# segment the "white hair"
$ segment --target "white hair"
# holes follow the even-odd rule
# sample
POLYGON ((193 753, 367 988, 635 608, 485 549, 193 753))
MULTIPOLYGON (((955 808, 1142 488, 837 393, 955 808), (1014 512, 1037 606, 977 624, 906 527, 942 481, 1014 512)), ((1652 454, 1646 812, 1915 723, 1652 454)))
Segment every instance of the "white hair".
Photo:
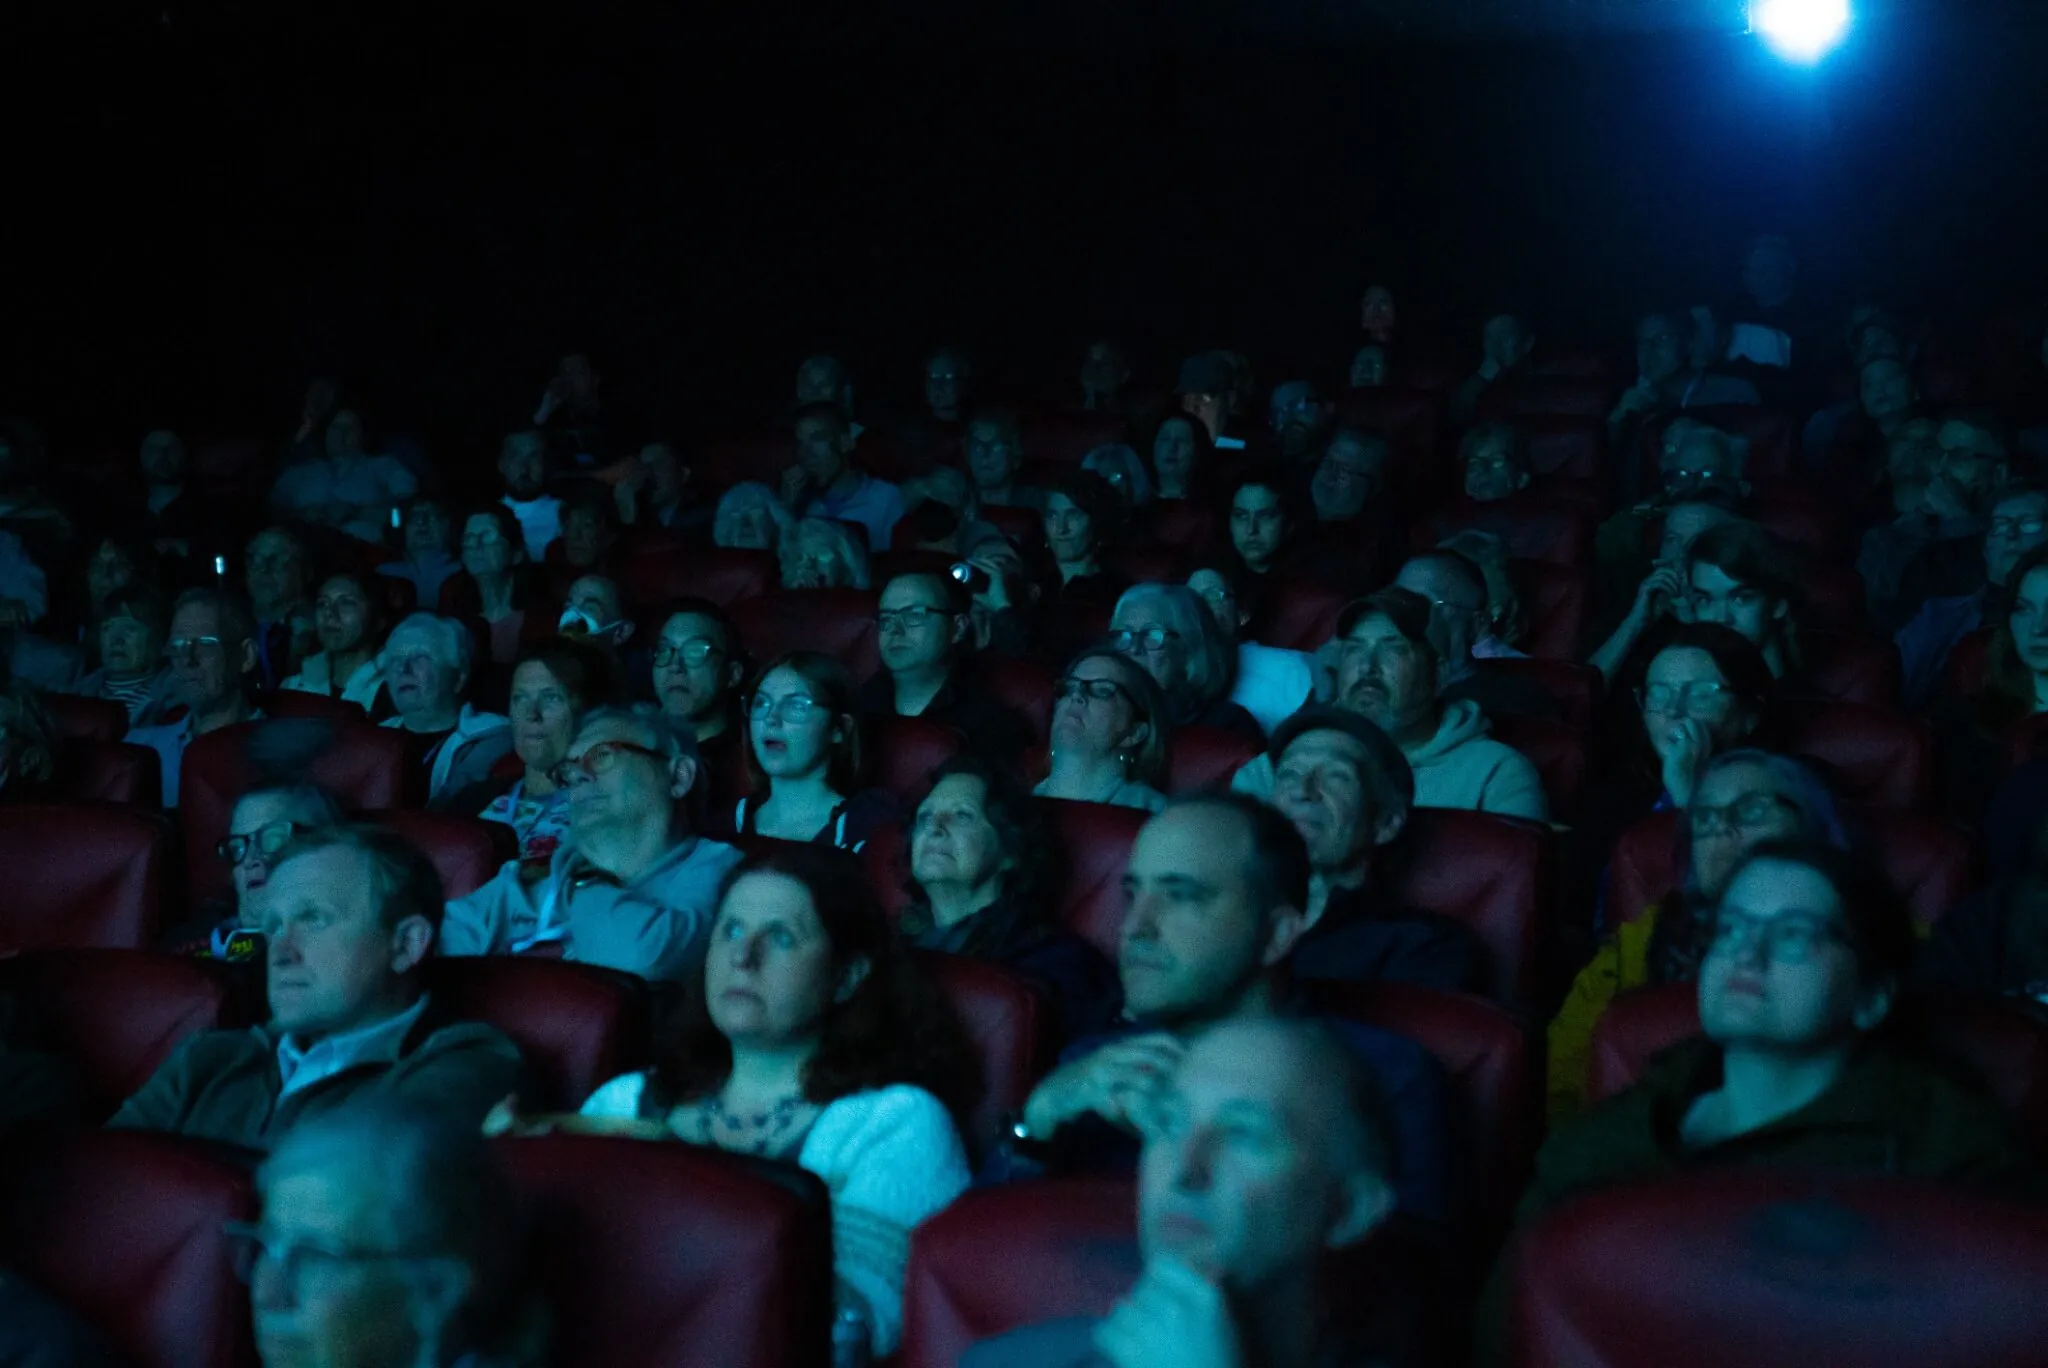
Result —
POLYGON ((776 542, 780 541, 794 521, 789 511, 765 483, 750 481, 736 484, 723 495, 714 514, 713 542, 720 547, 734 546, 735 525, 740 518, 758 506, 766 508, 774 522, 776 542))
POLYGON ((379 668, 388 673, 401 645, 417 643, 444 669, 453 673, 457 680, 456 691, 460 691, 467 683, 471 665, 472 642, 468 630, 455 619, 428 612, 414 612, 392 629, 378 657, 379 668))
POLYGON ((796 522, 781 539, 780 556, 784 586, 788 586, 808 544, 824 543, 837 567, 831 587, 847 587, 866 590, 870 587, 869 558, 865 539, 845 523, 828 518, 810 517, 796 522))

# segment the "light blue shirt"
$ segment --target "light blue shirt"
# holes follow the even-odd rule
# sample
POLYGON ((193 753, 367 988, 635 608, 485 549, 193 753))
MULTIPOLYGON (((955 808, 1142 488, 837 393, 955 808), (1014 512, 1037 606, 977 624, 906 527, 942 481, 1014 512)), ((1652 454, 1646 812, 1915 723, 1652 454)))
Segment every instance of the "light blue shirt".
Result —
POLYGON ((868 533, 870 551, 889 550, 893 528, 903 515, 904 510, 900 490, 892 483, 863 474, 851 492, 837 499, 824 496, 814 498, 800 513, 806 516, 818 516, 860 524, 868 533))
POLYGON ((397 1060, 404 1040, 427 1010, 427 998, 423 995, 413 1006, 394 1016, 354 1031, 330 1035, 302 1049, 289 1034, 282 1037, 277 1045, 278 1064, 282 1082, 281 1099, 365 1062, 397 1060))

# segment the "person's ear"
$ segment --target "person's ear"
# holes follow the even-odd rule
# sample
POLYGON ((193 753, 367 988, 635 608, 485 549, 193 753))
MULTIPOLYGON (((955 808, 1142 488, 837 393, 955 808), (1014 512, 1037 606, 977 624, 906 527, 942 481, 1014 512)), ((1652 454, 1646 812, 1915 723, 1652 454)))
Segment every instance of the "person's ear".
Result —
POLYGON ((699 772, 699 760, 688 756, 678 756, 670 764, 670 789, 672 798, 680 799, 689 794, 696 782, 699 772))
POLYGON ((871 971, 871 961, 865 956, 858 956, 846 966, 834 991, 834 1004, 843 1004, 850 1000, 871 971))
POLYGON ((1395 809, 1376 814, 1371 828, 1375 847, 1384 847, 1395 841, 1406 828, 1410 814, 1406 811, 1395 809))
POLYGON ((951 637, 950 643, 954 648, 970 642, 973 627, 971 615, 966 613, 954 614, 954 630, 951 637))
POLYGON ((618 645, 623 646, 633 637, 637 629, 637 624, 628 618, 619 622, 616 628, 616 640, 618 645))
POLYGON ((1261 967, 1270 968, 1285 960, 1308 927, 1304 909, 1286 905, 1270 910, 1267 931, 1261 950, 1261 967))
POLYGON ((404 919, 392 930, 390 940, 391 969, 394 974, 406 974, 418 967, 427 957, 434 940, 434 929, 424 917, 412 916, 404 919))
POLYGON ((728 690, 737 689, 742 681, 745 672, 743 664, 737 660, 732 660, 726 665, 724 687, 728 690))
POLYGON ((1385 1221, 1395 1207, 1393 1188, 1379 1175, 1370 1172, 1355 1174, 1338 1180, 1331 1220, 1324 1236, 1324 1247, 1333 1250, 1340 1250, 1359 1244, 1385 1221))
POLYGON ((1788 599, 1781 599, 1777 600, 1771 614, 1772 621, 1782 622, 1789 617, 1791 605, 1788 599))
POLYGON ((1880 986, 1867 990, 1853 1011, 1851 1019, 1857 1030, 1866 1033, 1875 1029, 1887 1018, 1894 1004, 1895 996, 1894 985, 1888 982, 1880 986))
POLYGON ((1518 470, 1515 487, 1517 491, 1526 489, 1531 482, 1531 474, 1526 470, 1518 470))
POLYGON ((238 675, 246 676, 256 671, 261 660, 255 641, 249 639, 243 643, 238 675))

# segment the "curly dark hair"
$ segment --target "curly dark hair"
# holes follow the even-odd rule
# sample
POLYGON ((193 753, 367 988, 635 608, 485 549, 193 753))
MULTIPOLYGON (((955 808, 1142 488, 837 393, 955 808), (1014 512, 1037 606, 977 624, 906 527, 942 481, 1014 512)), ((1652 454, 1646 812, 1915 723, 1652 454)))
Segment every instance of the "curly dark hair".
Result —
MULTIPOLYGON (((936 983, 924 973, 890 925, 854 857, 837 849, 805 844, 783 844, 747 855, 724 879, 718 900, 721 910, 741 880, 768 873, 793 880, 805 888, 829 943, 835 971, 863 959, 869 968, 852 995, 826 1009, 817 1050, 804 1069, 804 1094, 809 1101, 823 1105, 852 1094, 895 1084, 912 1084, 933 1093, 960 1124, 981 1098, 982 1070, 966 1029, 936 983)), ((657 1044, 647 1086, 648 1104, 663 1109, 708 1095, 726 1080, 732 1068, 731 1045, 713 1023, 703 993, 697 992, 677 1011, 657 1044)))
MULTIPOLYGON (((1043 808, 1010 769, 978 754, 966 753, 947 760, 932 772, 925 797, 946 778, 963 777, 979 781, 983 788, 983 811, 996 836, 998 848, 1013 861, 1002 877, 1001 895, 1031 916, 1039 918, 1062 879, 1063 849, 1054 837, 1043 808)), ((929 898, 922 886, 910 875, 906 862, 904 890, 907 898, 899 923, 899 932, 912 934, 930 924, 929 898)), ((905 861, 909 860, 910 843, 905 844, 905 861)), ((977 953, 971 945, 960 953, 977 953)))

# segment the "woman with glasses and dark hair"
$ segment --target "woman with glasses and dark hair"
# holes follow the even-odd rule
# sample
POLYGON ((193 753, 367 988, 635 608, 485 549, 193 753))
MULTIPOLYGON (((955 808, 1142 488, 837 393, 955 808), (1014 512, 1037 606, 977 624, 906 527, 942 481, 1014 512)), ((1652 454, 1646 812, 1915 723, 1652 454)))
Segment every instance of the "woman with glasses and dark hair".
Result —
POLYGON ((798 649, 769 662, 747 691, 746 701, 750 794, 738 800, 731 827, 737 834, 827 844, 858 853, 876 829, 895 815, 885 794, 861 790, 862 744, 850 677, 838 659, 820 652, 798 649))
POLYGON ((1135 586, 1118 599, 1111 621, 1110 642, 1151 674, 1166 700, 1168 720, 1174 727, 1201 726, 1234 732, 1263 748, 1266 734, 1247 710, 1230 699, 1236 676, 1237 656, 1200 596, 1186 585, 1147 583, 1135 586))
POLYGON ((1122 1001, 1117 971, 1100 952, 1049 917, 1060 847, 1037 804, 1008 769, 978 755, 962 755, 946 762, 934 772, 932 786, 918 805, 911 830, 909 904, 897 921, 898 932, 918 948, 973 957, 994 963, 1033 984, 1055 1019, 1054 1047, 1108 1029, 1122 1001))
POLYGON ((1851 840, 1838 804, 1818 775, 1798 761, 1751 748, 1718 755, 1701 769, 1678 829, 1676 866, 1682 871, 1680 887, 1632 921, 1620 924, 1574 981, 1570 994, 1549 1028, 1549 1083, 1551 1115, 1570 1115, 1583 1105, 1593 1032, 1609 1003, 1619 994, 1644 985, 1691 981, 1697 975, 1707 915, 1743 857, 1767 841, 1795 839, 1847 850, 1851 840))
MULTIPOLYGON (((1522 1230, 1578 1195, 1639 1179, 1735 1166, 1864 1173, 2000 1187, 2026 1184, 2033 1167, 2001 1106, 1979 1083, 1938 1063, 1915 1024, 1895 1011, 1917 947, 1910 913, 1872 860, 1825 845, 1773 841, 1755 849, 1733 870, 1704 927, 1697 980, 1702 1035, 1654 1056, 1640 1082, 1581 1117, 1551 1131, 1517 1217, 1522 1230)), ((1481 1340, 1496 1345, 1505 1323, 1505 1260, 1482 1301, 1481 1340)))
POLYGON ((1126 806, 1158 812, 1167 801, 1159 786, 1165 779, 1169 729, 1164 698, 1149 672, 1112 646, 1098 646, 1083 652, 1069 664, 1057 687, 1051 731, 1050 772, 1032 791, 1036 796, 1126 806))

